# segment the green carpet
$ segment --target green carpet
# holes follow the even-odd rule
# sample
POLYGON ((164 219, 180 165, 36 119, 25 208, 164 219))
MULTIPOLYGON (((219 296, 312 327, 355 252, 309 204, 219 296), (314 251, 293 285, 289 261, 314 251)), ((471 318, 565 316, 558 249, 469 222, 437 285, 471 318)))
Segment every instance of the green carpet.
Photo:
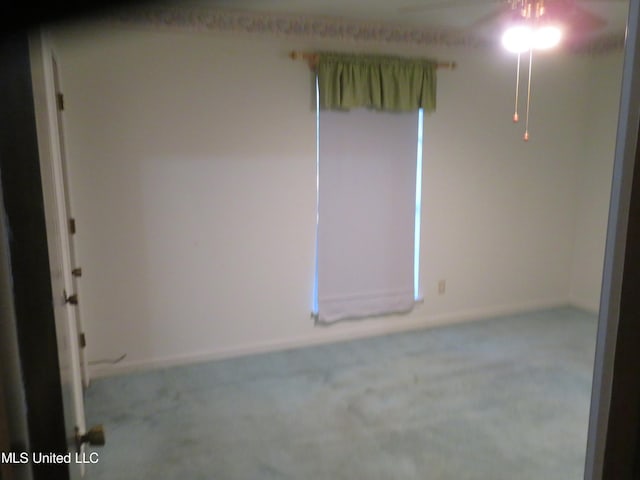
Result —
POLYGON ((91 480, 203 479, 228 480, 290 479, 295 480, 419 479, 434 480, 580 480, 583 476, 597 317, 569 307, 399 334, 96 380, 86 393, 88 423, 104 423, 108 444, 99 449, 100 463, 88 466, 91 480))

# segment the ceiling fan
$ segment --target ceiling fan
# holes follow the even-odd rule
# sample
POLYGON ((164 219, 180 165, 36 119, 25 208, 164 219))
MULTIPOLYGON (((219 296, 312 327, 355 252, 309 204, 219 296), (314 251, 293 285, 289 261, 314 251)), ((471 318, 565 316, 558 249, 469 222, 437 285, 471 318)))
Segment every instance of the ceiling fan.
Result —
MULTIPOLYGON (((491 12, 472 22, 468 29, 473 32, 493 27, 500 28, 524 17, 530 20, 540 19, 561 23, 565 32, 573 37, 580 37, 596 33, 608 24, 607 19, 583 6, 576 0, 440 0, 427 3, 423 2, 405 5, 398 8, 398 13, 411 14, 427 13, 448 9, 460 9, 466 7, 495 6, 491 12)), ((587 3, 618 3, 625 0, 591 0, 587 3)))
POLYGON ((583 2, 576 0, 433 0, 429 2, 423 0, 422 3, 409 4, 398 8, 398 13, 411 15, 440 11, 450 9, 454 16, 460 16, 463 8, 475 8, 475 12, 481 11, 483 6, 495 5, 490 12, 472 22, 468 28, 473 36, 489 32, 489 36, 495 38, 496 31, 502 32, 502 43, 505 49, 517 55, 515 103, 513 122, 519 123, 518 109, 520 89, 520 71, 521 55, 525 54, 528 58, 528 79, 526 93, 526 113, 523 140, 529 141, 529 116, 531 96, 531 83, 534 51, 551 49, 559 45, 563 38, 575 42, 593 36, 597 36, 609 23, 606 18, 581 5, 585 3, 596 3, 613 4, 628 0, 590 0, 583 2))

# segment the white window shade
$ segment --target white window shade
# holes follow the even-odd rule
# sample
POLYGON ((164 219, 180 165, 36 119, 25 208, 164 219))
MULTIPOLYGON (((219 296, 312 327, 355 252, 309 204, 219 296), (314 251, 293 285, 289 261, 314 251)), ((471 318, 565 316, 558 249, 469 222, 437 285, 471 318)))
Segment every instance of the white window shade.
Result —
POLYGON ((416 186, 416 151, 418 131, 418 112, 404 113, 379 112, 370 110, 354 110, 349 112, 321 111, 319 123, 319 175, 317 276, 318 320, 324 322, 410 311, 414 304, 414 241, 416 186))

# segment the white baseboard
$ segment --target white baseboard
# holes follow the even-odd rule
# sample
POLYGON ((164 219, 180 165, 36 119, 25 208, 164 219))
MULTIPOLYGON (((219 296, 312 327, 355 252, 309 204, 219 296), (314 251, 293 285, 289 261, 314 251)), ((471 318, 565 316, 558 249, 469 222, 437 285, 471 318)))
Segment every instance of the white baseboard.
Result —
POLYGON ((411 320, 405 320, 402 315, 382 321, 378 319, 342 323, 331 326, 319 326, 310 330, 309 334, 292 338, 265 341, 222 348, 210 351, 203 351, 171 356, 125 362, 114 365, 91 366, 90 378, 97 378, 158 369, 249 355, 307 347, 317 345, 351 340, 420 329, 444 326, 459 323, 480 320, 492 317, 517 314, 546 309, 570 306, 570 302, 564 299, 551 299, 491 307, 486 307, 446 313, 420 316, 416 315, 411 320))

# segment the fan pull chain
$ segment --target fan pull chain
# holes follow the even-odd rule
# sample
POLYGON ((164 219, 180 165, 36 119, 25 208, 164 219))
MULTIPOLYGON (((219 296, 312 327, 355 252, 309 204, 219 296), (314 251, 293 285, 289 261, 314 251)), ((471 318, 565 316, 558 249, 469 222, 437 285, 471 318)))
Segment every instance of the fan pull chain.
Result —
POLYGON ((529 115, 531 95, 531 85, 532 65, 533 49, 529 49, 529 65, 527 95, 526 119, 525 124, 525 130, 523 138, 524 142, 529 140, 529 133, 528 129, 529 121, 529 115))
POLYGON ((520 69, 521 55, 518 51, 517 62, 516 80, 515 99, 515 105, 514 109, 513 122, 516 123, 519 121, 518 110, 519 84, 520 82, 520 69))

